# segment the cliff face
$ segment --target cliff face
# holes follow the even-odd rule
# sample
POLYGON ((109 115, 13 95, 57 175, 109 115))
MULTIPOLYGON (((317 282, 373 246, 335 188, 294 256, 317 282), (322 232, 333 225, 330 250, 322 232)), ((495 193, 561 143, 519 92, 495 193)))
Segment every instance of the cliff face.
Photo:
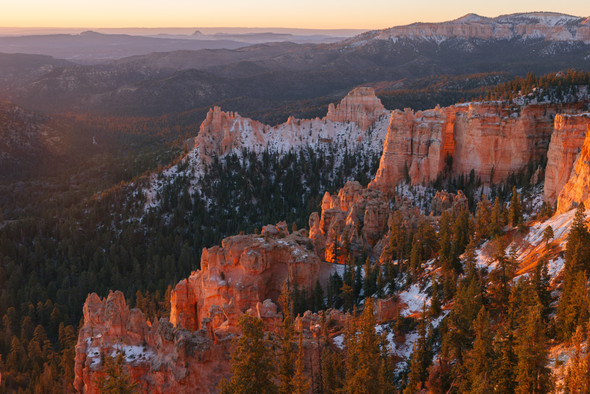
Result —
POLYGON ((582 148, 575 162, 569 178, 567 182, 559 194, 557 202, 557 214, 566 212, 576 206, 578 203, 583 202, 586 207, 590 207, 590 124, 586 124, 587 131, 582 148))
POLYGON ((562 105, 545 104, 531 105, 523 107, 512 106, 499 102, 482 102, 456 105, 450 107, 416 112, 409 110, 392 112, 391 118, 378 171, 370 186, 387 192, 408 175, 412 184, 434 181, 443 171, 452 171, 452 175, 468 174, 473 170, 476 177, 480 177, 482 181, 489 182, 492 175, 494 183, 503 180, 509 175, 523 170, 528 163, 542 161, 547 151, 553 127, 553 118, 556 113, 573 109, 562 105))
POLYGON ((341 260, 342 254, 338 255, 338 248, 349 248, 353 252, 359 252, 365 249, 369 251, 373 248, 386 232, 389 215, 389 207, 388 200, 382 192, 363 188, 358 182, 348 182, 336 195, 332 196, 326 192, 323 198, 321 214, 313 213, 309 219, 310 231, 309 237, 313 241, 317 254, 329 262, 345 263, 341 260))
POLYGON ((298 119, 290 117, 287 122, 274 126, 270 126, 242 116, 236 113, 223 111, 218 107, 211 108, 201 126, 197 136, 192 143, 202 161, 208 163, 216 156, 222 156, 232 151, 238 151, 245 147, 258 153, 268 148, 272 151, 285 152, 300 146, 314 146, 324 143, 337 143, 341 140, 347 142, 349 149, 356 144, 365 142, 379 149, 385 137, 389 112, 383 106, 372 88, 362 87, 352 90, 338 105, 330 104, 326 117, 313 119, 298 119), (373 125, 373 130, 367 130, 373 125))
POLYGON ((582 148, 590 119, 590 112, 585 114, 571 115, 560 114, 555 117, 554 129, 548 151, 547 156, 547 163, 545 175, 544 197, 547 202, 554 203, 563 187, 567 182, 576 159, 582 148))
POLYGON ((102 354, 114 357, 119 353, 123 353, 125 370, 139 385, 138 389, 142 392, 159 393, 205 393, 214 392, 221 377, 229 375, 229 360, 230 338, 214 340, 206 330, 192 332, 175 328, 165 318, 150 324, 139 309, 129 309, 121 292, 111 292, 106 299, 101 299, 94 293, 89 295, 84 306, 84 324, 79 333, 75 359, 75 389, 79 392, 99 394, 98 379, 104 376, 101 359, 102 354))
POLYGON ((240 235, 223 239, 221 247, 217 246, 204 250, 201 259, 201 270, 192 273, 189 278, 178 283, 171 296, 171 313, 170 320, 174 326, 193 331, 206 326, 208 321, 213 330, 235 326, 237 320, 242 313, 267 299, 277 303, 283 285, 286 281, 310 289, 318 277, 321 260, 307 248, 309 240, 300 233, 288 234, 285 223, 274 226, 266 226, 260 236, 250 235, 240 235))

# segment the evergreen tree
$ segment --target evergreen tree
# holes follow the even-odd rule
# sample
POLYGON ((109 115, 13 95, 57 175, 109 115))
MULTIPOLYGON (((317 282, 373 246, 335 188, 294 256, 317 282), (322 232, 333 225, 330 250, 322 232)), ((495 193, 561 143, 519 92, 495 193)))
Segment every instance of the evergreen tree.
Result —
POLYGON ((432 356, 429 349, 427 334, 428 333, 426 321, 426 309, 424 305, 422 316, 418 330, 418 338, 414 345, 410 365, 409 382, 403 394, 410 394, 422 389, 424 383, 428 376, 428 368, 431 362, 432 356))
POLYGON ((472 393, 488 393, 492 392, 495 385, 492 374, 495 357, 493 346, 493 339, 489 323, 489 315, 482 305, 474 324, 475 336, 473 347, 466 355, 465 366, 467 373, 462 385, 462 391, 472 393))
POLYGON ((294 375, 291 382, 292 389, 291 393, 298 394, 306 394, 310 385, 309 379, 304 377, 303 370, 303 361, 304 357, 303 344, 303 334, 301 330, 299 334, 298 353, 296 363, 296 367, 294 375))
POLYGON ((518 262, 516 260, 513 256, 507 256, 505 252, 505 244, 502 239, 497 241, 494 257, 496 261, 496 267, 491 271, 490 275, 491 283, 489 287, 490 298, 494 309, 502 313, 506 312, 509 300, 511 282, 516 272, 518 262))
POLYGON ((441 312, 441 297, 440 290, 437 278, 433 276, 432 281, 432 292, 430 308, 430 317, 435 318, 439 316, 441 312))
POLYGON ((548 354, 545 327, 541 315, 541 306, 529 307, 525 322, 518 331, 517 360, 518 358, 516 377, 517 383, 516 392, 521 394, 538 393, 545 393, 549 391, 550 387, 550 371, 547 366, 548 362, 548 354))
POLYGON ((585 273, 580 270, 571 280, 566 274, 564 281, 563 288, 557 311, 557 319, 559 326, 561 335, 563 339, 567 339, 571 337, 575 329, 579 325, 584 325, 588 318, 588 300, 587 279, 585 273))
POLYGON ((568 365, 564 382, 565 389, 570 393, 575 394, 590 393, 590 350, 588 347, 588 341, 586 341, 586 348, 585 352, 583 351, 584 341, 584 334, 582 326, 578 326, 572 339, 573 350, 568 365))
POLYGON ((490 238, 494 238, 501 235, 504 224, 502 205, 500 201, 499 197, 496 197, 494 204, 492 208, 490 216, 489 233, 490 238))
POLYGON ((274 382, 275 370, 273 356, 265 341, 264 336, 263 323, 261 319, 245 314, 240 318, 239 325, 243 335, 237 339, 232 355, 231 362, 233 376, 231 378, 229 382, 223 380, 220 384, 220 389, 221 393, 241 393, 245 394, 268 393, 274 393, 278 392, 278 388, 274 382))
POLYGON ((477 239, 484 239, 488 237, 490 232, 491 213, 490 208, 490 204, 485 194, 482 194, 482 198, 477 206, 475 222, 475 232, 477 239))
POLYGON ((473 280, 468 281, 462 280, 459 285, 454 303, 446 321, 447 327, 442 340, 442 352, 448 357, 450 361, 455 360, 455 365, 460 366, 463 364, 464 353, 470 348, 474 338, 473 322, 477 316, 482 304, 479 287, 477 281, 473 280))
POLYGON ((102 357, 104 366, 105 376, 98 379, 97 384, 101 393, 126 394, 137 392, 138 383, 133 381, 126 371, 123 362, 123 353, 119 352, 116 358, 103 354, 102 357))
POLYGON ((295 373, 294 362, 294 352, 293 339, 294 333, 292 313, 293 309, 287 282, 285 282, 279 299, 283 314, 283 321, 279 333, 279 350, 278 371, 279 393, 284 394, 290 394, 293 390, 292 380, 295 373))
POLYGON ((344 364, 340 353, 327 348, 322 352, 322 386, 325 393, 332 394, 341 393, 344 380, 344 364))
POLYGON ((549 244, 550 240, 554 238, 554 232, 552 226, 547 226, 543 233, 543 236, 542 241, 547 245, 545 246, 549 246, 549 244))
POLYGON ((382 393, 387 391, 387 383, 380 380, 381 363, 385 362, 381 358, 380 340, 375 331, 375 327, 376 323, 374 315, 374 306, 372 298, 366 298, 363 312, 359 319, 351 323, 347 329, 345 346, 346 344, 345 379, 344 388, 347 393, 382 393))
POLYGON ((550 286, 551 278, 549 274, 547 260, 543 259, 536 265, 532 280, 532 284, 542 307, 542 315, 545 322, 547 322, 551 308, 551 303, 553 302, 553 298, 551 294, 550 286))

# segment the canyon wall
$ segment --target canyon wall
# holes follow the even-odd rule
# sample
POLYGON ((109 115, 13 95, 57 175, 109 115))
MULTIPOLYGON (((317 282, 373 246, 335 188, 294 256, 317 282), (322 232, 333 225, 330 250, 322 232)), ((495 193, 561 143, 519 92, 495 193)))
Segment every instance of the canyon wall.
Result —
POLYGON ((586 124, 587 131, 582 148, 573 166, 569 179, 559 194, 557 202, 557 214, 565 212, 575 207, 578 203, 583 202, 587 209, 590 207, 590 124, 586 124))
POLYGON ((500 102, 478 102, 414 112, 410 110, 392 112, 378 172, 369 187, 389 192, 398 183, 408 177, 412 184, 432 182, 442 173, 446 171, 455 176, 462 174, 468 175, 471 171, 484 182, 500 182, 511 174, 520 172, 530 163, 538 163, 544 160, 548 150, 550 138, 553 131, 553 119, 557 113, 579 112, 583 106, 579 104, 534 104, 526 106, 518 106, 500 102))
POLYGON ((554 128, 547 156, 547 164, 545 174, 544 198, 546 202, 555 203, 560 192, 568 181, 575 161, 582 148, 590 119, 590 113, 572 115, 559 114, 555 117, 554 128))

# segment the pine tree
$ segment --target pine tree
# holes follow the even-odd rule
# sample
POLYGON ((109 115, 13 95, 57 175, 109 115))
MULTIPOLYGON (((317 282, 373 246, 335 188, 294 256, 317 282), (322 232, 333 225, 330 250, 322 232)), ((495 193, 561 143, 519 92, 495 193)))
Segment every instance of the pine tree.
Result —
POLYGON ((333 351, 328 348, 322 352, 322 386, 325 393, 332 394, 341 393, 344 380, 344 365, 341 354, 338 352, 333 351))
POLYGON ((550 285, 551 278, 549 274, 547 260, 543 259, 536 265, 534 273, 532 278, 532 282, 537 296, 541 304, 544 321, 548 321, 548 317, 551 310, 551 303, 553 302, 553 298, 551 294, 550 285))
POLYGON ((98 387, 101 393, 126 394, 137 392, 138 383, 133 381, 126 371, 123 365, 123 353, 119 352, 116 358, 103 354, 102 357, 104 366, 105 376, 98 379, 97 382, 98 387))
POLYGON ((590 257, 590 233, 588 230, 586 223, 585 207, 583 203, 580 203, 577 208, 568 237, 568 241, 566 247, 566 264, 565 269, 575 273, 578 271, 587 269, 588 261, 590 257))
POLYGON ((575 333, 572 338, 573 349, 566 372, 564 383, 567 392, 574 394, 590 393, 590 349, 586 348, 585 355, 582 349, 584 344, 584 334, 582 326, 578 326, 575 333))
POLYGON ((275 393, 279 390, 273 380, 275 373, 274 362, 272 353, 266 344, 264 337, 263 323, 261 319, 245 314, 240 318, 239 325, 243 335, 237 340, 232 354, 231 363, 232 371, 233 375, 229 382, 223 380, 220 384, 220 393, 231 393, 253 394, 260 393, 275 393))
POLYGON ((285 281, 279 300, 283 314, 283 320, 279 334, 279 350, 278 371, 279 393, 284 394, 290 394, 293 390, 292 380, 295 372, 294 363, 294 354, 293 337, 294 333, 292 316, 293 308, 287 283, 285 281))
POLYGON ((433 276, 432 281, 432 292, 430 308, 430 315, 432 318, 436 318, 440 315, 441 311, 441 297, 440 290, 437 278, 433 276))
POLYGON ((516 392, 520 394, 539 393, 545 393, 549 391, 550 387, 550 371, 547 366, 548 360, 545 327, 541 315, 541 306, 529 307, 524 324, 519 328, 518 333, 517 358, 518 359, 516 377, 517 383, 516 392))
POLYGON ((501 235, 504 224, 503 216, 502 207, 499 197, 496 197, 494 204, 491 211, 490 217, 489 234, 490 238, 494 238, 501 235))
POLYGON ((557 318, 562 338, 567 340, 574 332, 575 328, 579 325, 584 325, 588 318, 588 300, 587 279, 585 273, 580 271, 571 280, 567 276, 564 280, 563 289, 559 303, 557 313, 557 318))
POLYGON ((547 226, 543 233, 543 237, 542 240, 546 245, 548 248, 550 240, 554 238, 554 232, 552 226, 547 226))
POLYGON ((489 316, 484 306, 482 306, 474 323, 475 337, 473 348, 467 352, 465 363, 465 367, 467 371, 467 375, 462 385, 462 392, 479 393, 488 393, 492 392, 495 385, 492 374, 495 357, 493 346, 492 335, 489 323, 489 316))
POLYGON ((505 244, 499 240, 496 245, 496 250, 493 258, 496 260, 496 266, 490 274, 491 283, 489 287, 490 298, 495 309, 504 314, 507 308, 509 299, 511 282, 516 272, 518 262, 516 260, 513 256, 507 256, 505 252, 505 244))
POLYGON ((459 285, 453 306, 446 320, 447 330, 442 340, 442 351, 446 354, 450 361, 455 360, 457 365, 462 365, 465 351, 469 349, 474 337, 473 323, 482 305, 479 286, 476 280, 462 280, 459 285))
POLYGON ((428 370, 432 357, 429 350, 427 334, 426 310, 424 305, 422 316, 418 330, 418 338, 414 345, 410 365, 409 383, 404 391, 404 394, 409 394, 413 393, 417 390, 421 390, 428 376, 428 370))
POLYGON ((477 206, 475 224, 475 234, 478 239, 483 239, 489 237, 489 232, 491 217, 490 204, 485 194, 483 194, 481 200, 477 206))
POLYGON ((380 341, 375 331, 375 327, 376 323, 374 315, 374 306, 372 298, 366 298, 363 313, 357 321, 351 323, 347 329, 346 336, 346 370, 344 387, 347 393, 378 393, 383 392, 383 388, 386 383, 379 380, 380 374, 380 366, 383 361, 381 358, 380 341))
POLYGON ((304 377, 303 370, 303 361, 304 357, 303 344, 303 334, 301 330, 299 334, 298 353, 296 363, 296 367, 294 375, 291 382, 291 386, 292 388, 291 393, 298 394, 306 394, 310 385, 309 379, 304 377))

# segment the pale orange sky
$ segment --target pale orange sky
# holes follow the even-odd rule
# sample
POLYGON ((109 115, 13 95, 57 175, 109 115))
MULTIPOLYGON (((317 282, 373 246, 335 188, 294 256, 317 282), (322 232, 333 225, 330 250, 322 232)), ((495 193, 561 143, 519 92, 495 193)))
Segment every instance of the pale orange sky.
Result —
POLYGON ((590 17, 590 0, 578 0, 549 1, 543 0, 503 0, 480 2, 463 0, 453 1, 415 0, 411 1, 373 0, 294 0, 290 1, 268 0, 216 0, 212 1, 184 0, 30 0, 0 0, 0 27, 86 27, 91 28, 138 27, 273 27, 334 29, 339 28, 377 29, 416 22, 436 22, 454 19, 470 12, 492 17, 508 13, 534 11, 550 11, 590 17))

